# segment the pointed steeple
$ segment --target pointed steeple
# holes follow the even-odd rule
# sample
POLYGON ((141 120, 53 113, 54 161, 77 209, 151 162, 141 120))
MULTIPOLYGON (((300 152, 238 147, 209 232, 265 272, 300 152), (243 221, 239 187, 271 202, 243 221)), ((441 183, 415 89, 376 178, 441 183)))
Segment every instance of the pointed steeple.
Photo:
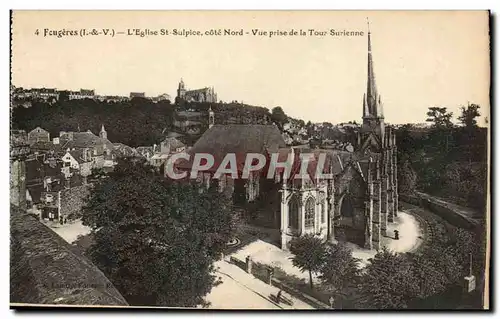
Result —
POLYGON ((107 133, 105 129, 103 123, 100 131, 99 134, 99 135, 101 138, 106 139, 107 139, 107 133))
POLYGON ((366 97, 366 92, 363 96, 363 117, 365 117, 369 116, 370 113, 369 112, 368 105, 366 97))
POLYGON ((377 90, 374 68, 373 58, 372 56, 371 33, 369 23, 367 20, 368 26, 368 62, 367 83, 366 102, 367 100, 368 116, 365 112, 364 116, 377 117, 383 117, 381 110, 381 100, 377 90))
MULTIPOLYGON (((370 144, 363 142, 372 135, 376 136, 377 146, 379 152, 388 142, 385 136, 385 128, 381 97, 378 93, 375 76, 373 59, 372 54, 371 34, 369 21, 367 21, 368 25, 368 44, 367 79, 367 88, 363 98, 363 123, 361 127, 362 136, 361 147, 363 148, 370 144)), ((364 148, 360 150, 364 153, 364 148)))

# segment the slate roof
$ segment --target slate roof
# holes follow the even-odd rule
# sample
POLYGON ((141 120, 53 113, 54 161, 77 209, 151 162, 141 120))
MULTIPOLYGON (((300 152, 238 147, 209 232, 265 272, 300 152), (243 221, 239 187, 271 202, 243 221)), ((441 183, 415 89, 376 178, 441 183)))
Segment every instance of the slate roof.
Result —
POLYGON ((190 169, 195 153, 208 153, 214 156, 215 163, 212 170, 216 170, 224 158, 229 153, 235 153, 237 162, 238 169, 240 172, 243 168, 247 153, 269 154, 277 151, 281 148, 285 148, 286 144, 278 128, 273 125, 215 125, 207 130, 188 152, 191 154, 189 161, 178 160, 178 168, 185 169, 190 169))
POLYGON ((27 186, 27 191, 28 191, 33 203, 36 204, 41 203, 41 193, 45 191, 43 185, 43 181, 42 183, 34 184, 36 185, 27 186))
POLYGON ((46 134, 50 133, 48 131, 44 129, 39 126, 29 132, 28 134, 30 135, 34 133, 41 133, 46 134))
POLYGON ((82 149, 75 149, 70 151, 69 150, 69 154, 80 164, 86 161, 83 160, 83 153, 82 149))
POLYGON ((72 246, 49 228, 41 223, 34 217, 29 215, 15 207, 11 206, 10 227, 11 231, 10 246, 10 303, 37 304, 93 305, 107 305, 128 306, 127 302, 100 270, 83 255, 76 246, 72 246))
MULTIPOLYGON (((325 154, 325 160, 323 170, 322 169, 323 174, 332 174, 335 176, 341 174, 344 170, 348 161, 351 160, 351 153, 344 151, 340 151, 320 149, 296 148, 293 149, 294 155, 294 161, 289 179, 300 179, 301 158, 300 154, 313 154, 308 163, 307 170, 310 179, 315 183, 316 177, 316 173, 320 154, 325 154)), ((286 162, 290 153, 292 152, 292 148, 283 148, 279 150, 278 162, 286 162)), ((284 168, 276 168, 276 173, 283 174, 284 168)))
POLYGON ((164 159, 164 160, 168 159, 170 155, 169 154, 159 153, 155 153, 151 158, 151 160, 157 160, 164 159))
POLYGON ((28 185, 32 181, 38 180, 42 180, 45 176, 58 177, 58 178, 62 176, 61 167, 62 169, 62 161, 57 159, 49 159, 44 161, 43 157, 37 156, 39 157, 31 158, 25 161, 26 173, 26 180, 28 185))
POLYGON ((45 152, 53 152, 57 154, 62 153, 64 153, 65 149, 63 144, 53 144, 53 142, 50 142, 38 141, 36 142, 31 144, 30 148, 34 151, 45 152))
POLYGON ((109 140, 101 138, 102 137, 97 136, 88 130, 87 132, 73 132, 73 139, 67 141, 64 145, 65 148, 91 148, 100 145, 105 145, 108 149, 112 150, 114 149, 113 145, 109 140))
POLYGON ((113 143, 114 151, 114 153, 119 155, 126 156, 132 156, 137 155, 137 151, 133 148, 127 145, 120 143, 113 143))
POLYGON ((149 154, 149 156, 152 156, 154 153, 154 147, 152 146, 140 146, 136 148, 136 152, 137 151, 139 155, 144 156, 147 154, 149 154))
POLYGON ((170 149, 175 149, 185 147, 185 144, 181 142, 181 141, 174 137, 168 137, 162 142, 166 144, 168 143, 170 145, 170 149))

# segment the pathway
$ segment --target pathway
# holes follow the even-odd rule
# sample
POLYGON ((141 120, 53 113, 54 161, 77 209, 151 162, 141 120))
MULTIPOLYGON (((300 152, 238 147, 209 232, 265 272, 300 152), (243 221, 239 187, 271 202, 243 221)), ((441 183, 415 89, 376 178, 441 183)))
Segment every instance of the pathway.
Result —
POLYGON ((282 309, 314 309, 314 308, 298 299, 290 296, 293 302, 293 306, 289 306, 281 303, 279 305, 270 299, 271 294, 278 294, 279 288, 267 284, 247 273, 237 266, 223 260, 217 262, 215 266, 217 270, 216 273, 222 281, 221 285, 215 286, 206 298, 211 304, 210 308, 217 309, 273 309, 277 310, 282 309))
POLYGON ((457 213, 469 219, 471 219, 476 221, 480 221, 485 217, 479 212, 475 211, 471 209, 448 201, 442 198, 441 198, 424 193, 421 192, 417 192, 418 196, 425 199, 429 200, 442 205, 446 207, 448 207, 457 213))
POLYGON ((76 220, 78 221, 70 222, 62 225, 55 223, 48 226, 66 241, 71 244, 77 240, 79 236, 84 236, 89 234, 91 229, 89 227, 82 224, 81 220, 76 220))
MULTIPOLYGON (((391 251, 400 253, 417 251, 425 241, 425 225, 420 218, 416 217, 411 211, 405 210, 399 211, 394 223, 388 223, 387 236, 383 237, 381 243, 391 251), (399 230, 399 240, 394 239, 394 230, 399 230)), ((347 241, 346 245, 352 249, 353 253, 353 257, 360 259, 360 267, 362 268, 368 265, 369 259, 374 257, 377 252, 378 251, 365 249, 347 241)))

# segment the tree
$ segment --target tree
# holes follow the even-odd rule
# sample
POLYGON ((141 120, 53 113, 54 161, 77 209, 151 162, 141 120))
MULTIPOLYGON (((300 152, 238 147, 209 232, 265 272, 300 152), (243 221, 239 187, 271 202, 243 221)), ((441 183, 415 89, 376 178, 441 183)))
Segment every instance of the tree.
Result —
MULTIPOLYGON (((444 137, 444 146, 447 154, 449 149, 449 141, 450 133, 449 131, 453 126, 451 119, 454 113, 450 112, 448 113, 446 107, 429 107, 429 111, 427 113, 427 117, 426 121, 433 123, 434 132, 430 137, 431 142, 438 142, 439 144, 443 143, 443 135, 444 137)), ((443 145, 439 145, 441 148, 443 145)))
POLYGON ((279 106, 275 107, 274 107, 271 112, 271 118, 272 122, 276 124, 281 131, 283 129, 283 125, 288 122, 288 118, 286 114, 284 113, 283 109, 279 106))
POLYGON ((372 309, 398 309, 407 308, 408 304, 418 292, 418 284, 412 275, 412 263, 402 254, 393 253, 385 248, 375 255, 370 261, 371 263, 365 268, 365 272, 361 278, 358 288, 358 292, 360 296, 358 307, 372 309))
POLYGON ((339 243, 337 244, 328 243, 326 247, 325 257, 324 258, 323 263, 319 270, 320 275, 319 277, 324 284, 328 286, 329 290, 334 294, 341 297, 347 294, 346 289, 351 286, 354 286, 357 282, 361 273, 359 266, 359 259, 354 258, 352 255, 352 251, 344 244, 339 243))
POLYGON ((453 115, 452 111, 448 113, 446 107, 429 107, 429 109, 427 113, 427 117, 429 117, 425 120, 428 122, 432 122, 434 127, 439 128, 448 128, 452 127, 452 124, 451 119, 453 115))
POLYGON ((311 137, 315 134, 315 125, 309 121, 308 121, 306 125, 307 134, 310 138, 311 137))
POLYGON ((212 188, 207 190, 196 184, 168 180, 159 175, 154 168, 137 159, 119 159, 118 164, 108 178, 97 181, 90 195, 87 206, 83 208, 82 223, 91 227, 95 242, 89 249, 89 256, 114 284, 131 305, 184 306, 193 306, 204 303, 203 297, 210 291, 215 282, 215 278, 212 274, 214 261, 218 259, 226 244, 232 236, 234 226, 228 199, 222 194, 212 188))
POLYGON ((407 256, 409 258, 412 267, 411 272, 412 279, 414 279, 418 287, 416 297, 423 299, 440 293, 445 290, 450 283, 444 273, 443 274, 444 269, 440 267, 443 263, 446 263, 446 257, 442 260, 437 260, 431 257, 431 254, 418 254, 408 253, 407 256))
POLYGON ((308 271, 310 279, 310 287, 313 288, 313 284, 312 273, 320 270, 325 258, 326 247, 323 240, 311 234, 307 234, 293 239, 290 243, 290 251, 293 255, 292 260, 293 265, 304 271, 308 271))
POLYGON ((469 275, 470 269, 470 258, 472 255, 472 264, 473 268, 472 271, 474 275, 478 276, 484 275, 486 254, 486 228, 477 227, 482 230, 479 232, 474 232, 456 227, 451 234, 450 240, 448 243, 452 248, 452 250, 457 258, 457 264, 462 266, 461 275, 464 276, 469 275))
POLYGON ((400 193, 412 193, 415 191, 417 182, 417 176, 408 159, 406 159, 398 170, 397 172, 398 176, 398 189, 400 193))
POLYGON ((458 120, 467 128, 472 128, 477 127, 477 123, 476 118, 480 116, 481 115, 478 110, 479 110, 480 106, 476 104, 469 104, 467 107, 461 106, 461 110, 462 114, 458 117, 458 120))

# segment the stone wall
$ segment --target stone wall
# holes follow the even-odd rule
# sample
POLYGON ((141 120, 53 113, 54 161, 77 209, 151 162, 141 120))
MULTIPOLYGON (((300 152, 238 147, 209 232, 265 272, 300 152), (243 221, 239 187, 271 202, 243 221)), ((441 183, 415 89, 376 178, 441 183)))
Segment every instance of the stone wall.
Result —
POLYGON ((421 207, 430 211, 441 217, 453 225, 463 228, 474 230, 478 225, 476 221, 465 216, 460 212, 456 209, 450 205, 447 205, 441 201, 434 200, 431 196, 422 197, 417 194, 400 194, 399 196, 402 201, 409 203, 413 205, 421 207))
POLYGON ((74 215, 80 212, 82 208, 85 203, 90 190, 90 185, 83 185, 81 186, 73 187, 69 189, 62 190, 61 193, 60 216, 67 217, 71 215, 74 215))
POLYGON ((26 169, 25 162, 21 160, 10 161, 10 203, 22 209, 26 209, 26 169))

